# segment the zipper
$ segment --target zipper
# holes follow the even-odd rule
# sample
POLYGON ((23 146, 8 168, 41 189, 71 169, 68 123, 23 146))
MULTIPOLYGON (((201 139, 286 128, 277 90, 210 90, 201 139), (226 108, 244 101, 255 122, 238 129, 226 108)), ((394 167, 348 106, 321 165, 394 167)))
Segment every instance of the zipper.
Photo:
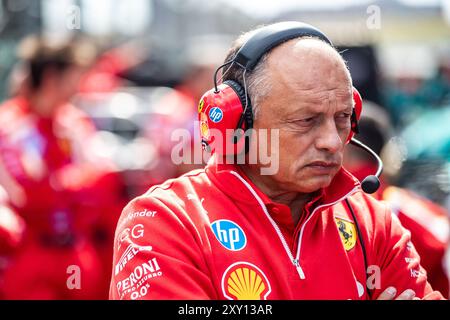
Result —
POLYGON ((253 189, 239 174, 234 171, 230 171, 230 173, 237 177, 249 190, 258 202, 263 211, 275 230, 291 262, 296 269, 299 275, 300 279, 306 279, 302 268, 301 267, 298 259, 295 259, 282 233, 275 221, 272 218, 268 212, 263 202, 253 189))
POLYGON ((331 206, 335 204, 340 202, 358 190, 359 186, 356 187, 339 199, 331 203, 324 204, 319 206, 315 208, 309 217, 305 222, 301 228, 299 237, 297 251, 295 259, 288 245, 284 236, 276 223, 272 218, 268 212, 266 207, 261 199, 254 190, 238 173, 234 171, 230 171, 230 173, 237 177, 247 188, 252 194, 258 202, 263 211, 275 230, 291 262, 296 269, 298 273, 301 280, 303 280, 306 278, 303 270, 300 264, 300 258, 302 239, 305 228, 307 224, 318 210, 325 207, 331 206))
POLYGON ((302 226, 301 228, 299 237, 298 242, 297 251, 295 260, 299 262, 300 261, 300 257, 302 241, 304 231, 306 226, 311 219, 318 210, 324 208, 324 207, 328 207, 338 203, 342 201, 349 196, 356 192, 359 188, 359 186, 357 186, 345 195, 339 199, 331 203, 324 204, 317 207, 316 207, 302 226))

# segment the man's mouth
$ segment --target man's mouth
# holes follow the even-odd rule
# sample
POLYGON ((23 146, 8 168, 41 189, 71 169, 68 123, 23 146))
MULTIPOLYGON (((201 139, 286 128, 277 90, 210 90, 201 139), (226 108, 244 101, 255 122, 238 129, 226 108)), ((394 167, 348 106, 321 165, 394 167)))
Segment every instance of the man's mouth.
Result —
POLYGON ((337 162, 316 161, 315 161, 306 165, 305 168, 306 168, 310 169, 319 174, 321 173, 326 174, 330 173, 338 168, 340 164, 337 162))

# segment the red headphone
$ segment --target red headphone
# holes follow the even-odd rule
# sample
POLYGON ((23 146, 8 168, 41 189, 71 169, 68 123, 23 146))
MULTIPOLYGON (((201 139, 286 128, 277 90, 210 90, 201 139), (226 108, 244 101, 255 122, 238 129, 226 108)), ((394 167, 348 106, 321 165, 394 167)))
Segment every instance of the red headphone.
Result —
MULTIPOLYGON (((234 155, 239 154, 244 150, 248 153, 248 141, 249 137, 246 133, 253 125, 253 117, 250 99, 247 93, 247 88, 234 80, 227 80, 217 86, 217 74, 219 70, 228 65, 235 64, 244 69, 244 80, 246 71, 252 71, 262 56, 271 49, 286 41, 299 37, 308 36, 318 38, 332 46, 331 42, 322 32, 310 25, 298 22, 282 22, 260 28, 240 49, 234 58, 217 68, 214 77, 214 88, 206 92, 201 99, 198 108, 201 138, 204 149, 208 149, 212 152, 224 155, 234 155)), ((362 110, 362 99, 358 91, 353 86, 353 94, 354 106, 351 118, 351 131, 345 143, 349 143, 354 134, 358 132, 358 123, 362 110)))

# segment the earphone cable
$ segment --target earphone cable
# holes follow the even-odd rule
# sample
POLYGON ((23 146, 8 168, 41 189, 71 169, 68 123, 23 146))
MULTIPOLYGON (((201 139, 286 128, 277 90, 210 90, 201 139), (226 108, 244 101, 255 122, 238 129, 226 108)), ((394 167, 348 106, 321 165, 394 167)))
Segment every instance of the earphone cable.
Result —
POLYGON ((246 80, 246 75, 247 69, 244 69, 243 76, 244 93, 245 95, 245 105, 243 113, 245 115, 247 110, 248 104, 248 96, 246 80))

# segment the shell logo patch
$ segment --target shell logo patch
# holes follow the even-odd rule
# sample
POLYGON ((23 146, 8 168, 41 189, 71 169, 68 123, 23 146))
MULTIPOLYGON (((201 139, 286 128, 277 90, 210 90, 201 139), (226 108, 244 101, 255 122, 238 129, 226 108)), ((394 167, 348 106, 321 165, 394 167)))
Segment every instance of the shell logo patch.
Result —
POLYGON ((206 114, 202 113, 200 113, 200 123, 201 137, 205 139, 209 139, 209 127, 207 118, 206 114))
POLYGON ((230 300, 266 300, 271 291, 270 283, 261 269, 250 263, 246 262, 236 262, 228 267, 224 273, 222 279, 222 288, 224 296, 230 300))
POLYGON ((357 235, 356 228, 354 223, 340 218, 335 217, 336 225, 337 225, 340 236, 345 249, 347 251, 351 250, 356 244, 357 240, 357 235))

